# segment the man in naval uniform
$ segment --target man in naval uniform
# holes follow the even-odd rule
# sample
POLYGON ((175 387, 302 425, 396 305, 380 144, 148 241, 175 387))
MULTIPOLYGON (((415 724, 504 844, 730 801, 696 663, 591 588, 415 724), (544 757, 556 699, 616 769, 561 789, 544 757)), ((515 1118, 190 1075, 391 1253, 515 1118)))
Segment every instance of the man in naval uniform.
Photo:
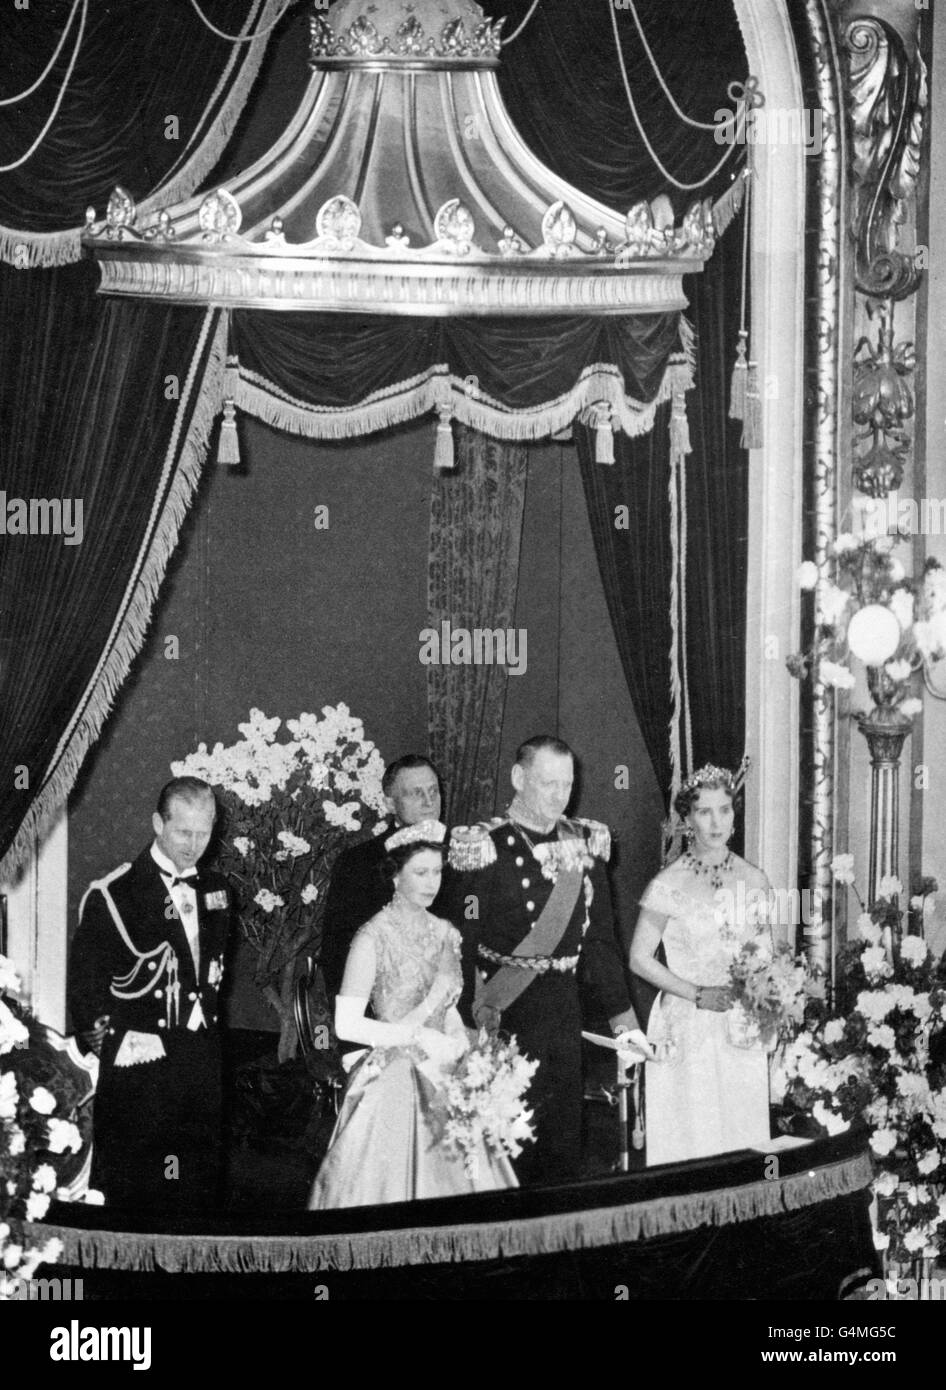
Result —
POLYGON ((428 758, 418 754, 407 754, 388 765, 381 781, 389 817, 375 836, 344 851, 337 858, 332 872, 325 909, 320 963, 329 997, 334 998, 339 992, 350 947, 356 931, 384 906, 390 894, 381 874, 381 864, 385 856, 384 841, 398 829, 427 820, 439 820, 441 811, 441 786, 438 772, 428 758))
POLYGON ((610 835, 605 825, 589 820, 564 818, 574 780, 574 757, 569 747, 557 738, 541 734, 522 743, 510 774, 515 794, 506 816, 474 827, 457 827, 452 835, 441 903, 463 936, 465 990, 459 1007, 468 1022, 516 1035, 521 1051, 540 1063, 526 1100, 534 1112, 536 1143, 526 1145, 515 1166, 521 1182, 572 1182, 580 1175, 582 1100, 580 983, 588 1013, 609 1020, 614 1036, 627 1035, 629 1045, 651 1055, 630 1002, 605 865, 610 855, 610 835))
POLYGON ((218 1003, 232 911, 226 878, 197 866, 212 835, 217 806, 210 786, 197 778, 181 777, 163 787, 152 820, 155 840, 134 860, 91 884, 81 903, 79 924, 72 946, 69 998, 73 1024, 82 1042, 102 1056, 94 1105, 92 1185, 102 1190, 108 1203, 142 1212, 198 1213, 218 1205, 222 1152, 222 1091, 218 1003))

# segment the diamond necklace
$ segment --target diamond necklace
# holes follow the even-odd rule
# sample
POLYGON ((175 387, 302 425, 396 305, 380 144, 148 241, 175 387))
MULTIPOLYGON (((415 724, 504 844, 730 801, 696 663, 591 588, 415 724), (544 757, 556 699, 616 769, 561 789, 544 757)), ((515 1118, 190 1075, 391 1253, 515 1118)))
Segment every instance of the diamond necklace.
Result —
POLYGON ((718 864, 709 864, 699 859, 687 849, 681 858, 683 866, 692 870, 696 876, 709 878, 711 887, 717 890, 723 888, 723 873, 731 871, 734 867, 735 859, 733 852, 729 851, 723 861, 718 864))

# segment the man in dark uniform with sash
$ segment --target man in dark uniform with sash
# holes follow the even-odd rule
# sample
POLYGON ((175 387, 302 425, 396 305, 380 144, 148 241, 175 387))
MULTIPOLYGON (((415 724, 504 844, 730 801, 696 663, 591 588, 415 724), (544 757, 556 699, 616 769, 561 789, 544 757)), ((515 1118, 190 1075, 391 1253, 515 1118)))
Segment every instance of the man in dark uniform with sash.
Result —
POLYGON ((108 1203, 142 1212, 201 1212, 217 1206, 222 1153, 222 1086, 218 1021, 220 992, 231 913, 227 879, 197 866, 210 840, 217 809, 211 787, 197 778, 176 778, 163 788, 153 817, 154 841, 138 858, 90 885, 80 907, 80 921, 72 946, 69 998, 74 1028, 87 1047, 100 1053, 101 1063, 94 1105, 92 1186, 101 1188, 108 1203))
POLYGON ((441 904, 463 935, 465 988, 460 1007, 468 1021, 515 1035, 523 1052, 540 1064, 526 1101, 534 1110, 537 1142, 526 1146, 515 1167, 522 1182, 571 1182, 580 1175, 582 1103, 580 983, 590 1014, 609 1020, 613 1033, 651 1055, 630 1002, 605 865, 611 852, 608 828, 594 821, 564 818, 574 780, 574 754, 561 740, 541 734, 520 746, 511 775, 515 795, 505 818, 453 830, 441 904))

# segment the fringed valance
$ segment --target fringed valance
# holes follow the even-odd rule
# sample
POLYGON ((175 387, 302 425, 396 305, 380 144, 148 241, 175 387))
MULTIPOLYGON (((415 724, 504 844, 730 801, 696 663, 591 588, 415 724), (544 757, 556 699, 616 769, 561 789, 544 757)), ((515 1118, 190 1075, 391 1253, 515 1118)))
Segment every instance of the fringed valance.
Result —
MULTIPOLYGON (((620 431, 634 438, 652 430, 658 404, 672 399, 671 444, 675 458, 689 451, 683 398, 694 382, 694 332, 679 313, 616 319, 434 320, 232 311, 226 402, 276 428, 309 438, 339 440, 396 426, 433 412, 439 416, 437 465, 453 467, 452 442, 442 437, 452 419, 494 438, 520 442, 551 437, 581 419, 595 426, 598 461, 613 463, 613 432, 620 431)), ((232 437, 225 425, 223 461, 235 462, 232 437)))
MULTIPOLYGON (((516 1258, 604 1247, 710 1226, 722 1226, 790 1212, 865 1189, 871 1181, 872 1167, 868 1154, 861 1152, 781 1177, 609 1205, 537 1215, 518 1215, 514 1209, 520 1202, 500 1202, 506 1210, 494 1219, 445 1221, 439 1224, 424 1224, 422 1209, 431 1203, 415 1204, 416 1224, 398 1229, 384 1229, 384 1209, 374 1209, 379 1229, 318 1233, 319 1217, 299 1218, 293 1234, 177 1234, 137 1233, 49 1224, 37 1225, 28 1232, 39 1245, 53 1235, 63 1242, 62 1263, 72 1266, 144 1271, 158 1269, 173 1273, 295 1273, 375 1269, 415 1265, 516 1258)), ((474 1199, 464 1198, 453 1205, 458 1214, 474 1199)), ((541 1198, 541 1193, 512 1194, 516 1197, 541 1198)))

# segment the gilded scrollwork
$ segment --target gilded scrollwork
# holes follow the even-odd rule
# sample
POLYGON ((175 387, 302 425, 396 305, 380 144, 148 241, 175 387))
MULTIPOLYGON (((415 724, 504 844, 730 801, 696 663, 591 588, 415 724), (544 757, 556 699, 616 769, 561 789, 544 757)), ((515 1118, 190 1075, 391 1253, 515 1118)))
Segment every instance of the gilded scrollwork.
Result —
POLYGON ((914 415, 915 403, 909 379, 915 368, 914 343, 894 343, 892 303, 870 301, 868 311, 879 321, 876 347, 867 336, 862 336, 854 351, 852 415, 856 426, 855 450, 864 445, 854 456, 853 481, 859 490, 874 498, 883 497, 899 487, 902 481, 911 442, 905 423, 914 415))
POLYGON ((856 287, 867 296, 899 299, 915 293, 920 277, 915 255, 901 244, 903 226, 908 222, 917 187, 924 120, 928 101, 926 68, 922 56, 902 29, 873 14, 857 14, 855 5, 847 5, 842 16, 841 48, 846 62, 847 105, 851 145, 852 202, 851 213, 855 250, 856 287))

